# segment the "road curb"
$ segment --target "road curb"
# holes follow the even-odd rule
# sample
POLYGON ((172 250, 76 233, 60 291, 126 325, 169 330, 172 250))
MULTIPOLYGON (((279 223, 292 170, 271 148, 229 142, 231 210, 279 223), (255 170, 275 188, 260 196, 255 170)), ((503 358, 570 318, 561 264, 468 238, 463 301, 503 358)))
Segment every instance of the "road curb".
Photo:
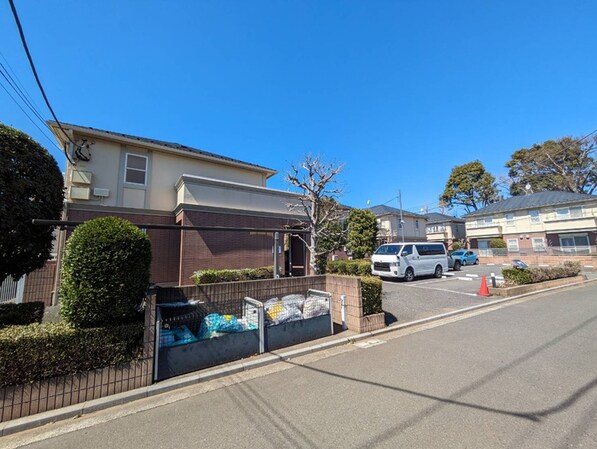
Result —
POLYGON ((214 368, 178 377, 145 387, 70 406, 9 421, 0 424, 0 437, 5 436, 60 421, 77 417, 81 415, 106 409, 139 399, 147 398, 207 381, 213 380, 241 372, 269 365, 294 358, 364 340, 370 338, 395 332, 433 322, 527 297, 551 291, 594 283, 597 279, 590 279, 582 282, 549 288, 539 291, 526 293, 481 304, 401 324, 391 326, 378 330, 340 338, 311 346, 286 351, 278 353, 272 352, 256 360, 248 360, 240 361, 225 367, 214 368))

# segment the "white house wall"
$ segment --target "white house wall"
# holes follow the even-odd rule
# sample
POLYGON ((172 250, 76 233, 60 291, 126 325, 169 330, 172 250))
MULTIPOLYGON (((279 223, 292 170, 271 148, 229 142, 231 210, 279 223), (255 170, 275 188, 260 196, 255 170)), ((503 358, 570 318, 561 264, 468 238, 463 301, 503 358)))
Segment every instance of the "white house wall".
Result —
POLYGON ((249 211, 292 216, 302 215, 301 210, 289 211, 289 204, 298 204, 298 195, 288 192, 242 184, 197 177, 182 176, 177 184, 179 204, 249 211))

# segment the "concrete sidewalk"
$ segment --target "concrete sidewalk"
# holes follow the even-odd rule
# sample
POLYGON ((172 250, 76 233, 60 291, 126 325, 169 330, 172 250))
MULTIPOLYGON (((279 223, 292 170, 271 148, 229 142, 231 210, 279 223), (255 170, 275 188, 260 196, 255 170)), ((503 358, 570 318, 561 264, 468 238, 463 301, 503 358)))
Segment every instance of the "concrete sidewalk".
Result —
POLYGON ((249 370, 313 353, 356 342, 389 333, 398 332, 405 329, 423 325, 453 317, 477 312, 481 309, 492 308, 498 308, 504 303, 532 296, 539 296, 543 293, 593 283, 596 279, 580 284, 564 286, 513 297, 500 299, 402 324, 396 324, 377 331, 359 334, 351 331, 342 331, 337 334, 320 339, 300 344, 286 349, 259 355, 244 360, 232 362, 212 368, 162 381, 153 385, 74 405, 17 419, 0 424, 0 436, 8 435, 54 422, 76 417, 115 406, 135 400, 157 395, 199 383, 220 378, 244 371, 249 370))

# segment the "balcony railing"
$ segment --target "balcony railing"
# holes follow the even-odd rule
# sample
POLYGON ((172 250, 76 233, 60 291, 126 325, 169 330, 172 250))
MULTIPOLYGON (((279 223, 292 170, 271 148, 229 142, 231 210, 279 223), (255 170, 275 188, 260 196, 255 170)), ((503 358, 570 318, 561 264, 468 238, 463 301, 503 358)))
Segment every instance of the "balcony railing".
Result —
POLYGON ((477 249, 479 255, 487 257, 496 256, 506 256, 515 258, 527 255, 561 256, 564 258, 567 256, 590 255, 597 256, 597 246, 593 245, 589 246, 550 246, 542 248, 522 248, 517 251, 509 250, 505 248, 477 249))

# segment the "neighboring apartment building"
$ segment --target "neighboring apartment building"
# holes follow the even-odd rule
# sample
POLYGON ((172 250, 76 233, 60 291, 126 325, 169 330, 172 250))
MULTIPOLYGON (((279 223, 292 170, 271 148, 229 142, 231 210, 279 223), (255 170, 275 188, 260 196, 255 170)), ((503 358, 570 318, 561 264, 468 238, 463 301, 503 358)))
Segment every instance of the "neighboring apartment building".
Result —
POLYGON ((379 230, 378 233, 378 244, 390 243, 404 241, 426 241, 426 216, 402 210, 402 219, 400 209, 384 205, 379 205, 368 208, 372 213, 376 215, 379 230))
POLYGON ((428 213, 424 215, 427 219, 426 231, 427 241, 442 242, 449 250, 455 241, 463 241, 466 237, 465 220, 444 214, 438 213, 428 213))
POLYGON ((529 254, 533 253, 550 255, 555 254, 591 254, 596 252, 597 226, 597 196, 567 192, 553 191, 545 191, 527 195, 512 197, 465 215, 467 236, 472 248, 478 249, 481 255, 491 255, 489 244, 491 239, 499 238, 506 241, 509 253, 529 254))
MULTIPOLYGON (((266 181, 277 172, 261 166, 173 143, 75 125, 62 124, 77 148, 64 135, 54 122, 49 123, 61 147, 66 148, 76 165, 67 164, 65 178, 66 192, 65 221, 83 221, 102 216, 118 216, 129 220, 136 224, 157 224, 203 226, 240 227, 258 229, 276 229, 298 227, 301 216, 297 211, 289 212, 288 204, 298 204, 298 195, 267 188, 266 181)), ((189 285, 191 273, 199 269, 243 268, 248 267, 271 266, 273 262, 273 238, 271 233, 256 230, 240 232, 204 230, 188 230, 180 231, 148 229, 153 255, 151 277, 153 283, 189 285)), ((286 246, 286 257, 292 258, 293 275, 304 274, 306 253, 304 246, 297 237, 285 240, 280 236, 281 246, 286 246)), ((288 265, 281 254, 280 267, 288 265)))

